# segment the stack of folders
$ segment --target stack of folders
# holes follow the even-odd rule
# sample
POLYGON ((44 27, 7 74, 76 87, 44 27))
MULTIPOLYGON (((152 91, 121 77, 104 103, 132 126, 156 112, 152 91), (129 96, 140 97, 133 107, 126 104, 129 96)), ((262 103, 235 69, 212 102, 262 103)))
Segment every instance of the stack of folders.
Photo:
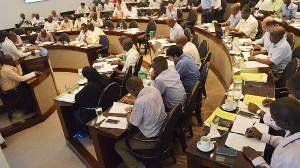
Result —
POLYGON ((268 78, 268 75, 264 73, 241 73, 241 75, 244 79, 245 78, 246 81, 261 82, 266 83, 268 78))
POLYGON ((210 123, 214 120, 218 120, 218 129, 221 130, 227 131, 229 129, 237 115, 237 114, 227 112, 222 110, 218 107, 212 114, 204 123, 206 126, 210 126, 210 123))

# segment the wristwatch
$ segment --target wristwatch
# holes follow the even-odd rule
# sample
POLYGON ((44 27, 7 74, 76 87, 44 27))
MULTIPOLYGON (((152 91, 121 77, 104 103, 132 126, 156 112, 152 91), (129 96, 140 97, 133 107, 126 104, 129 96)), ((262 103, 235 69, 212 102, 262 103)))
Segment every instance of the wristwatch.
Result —
POLYGON ((262 110, 257 110, 256 114, 259 115, 260 114, 262 110))

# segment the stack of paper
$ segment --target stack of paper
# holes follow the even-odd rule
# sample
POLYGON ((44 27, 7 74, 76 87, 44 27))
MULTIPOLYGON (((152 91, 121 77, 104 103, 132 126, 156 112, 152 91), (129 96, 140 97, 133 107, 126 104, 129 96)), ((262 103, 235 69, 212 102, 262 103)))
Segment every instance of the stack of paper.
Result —
POLYGON ((91 66, 94 68, 100 68, 105 67, 103 66, 107 63, 105 62, 98 62, 100 63, 95 63, 91 66))
POLYGON ((132 107, 132 105, 126 104, 124 103, 114 102, 112 107, 110 111, 108 112, 111 113, 125 114, 128 113, 124 110, 128 107, 132 107))
POLYGON ((234 122, 232 127, 231 132, 241 134, 245 134, 246 130, 252 126, 254 122, 256 122, 254 126, 256 128, 261 132, 264 133, 268 133, 269 129, 269 126, 265 124, 261 123, 258 123, 261 121, 258 119, 251 119, 238 115, 237 116, 234 122))
POLYGON ((70 103, 75 102, 75 95, 73 94, 67 94, 63 96, 62 97, 57 99, 58 101, 69 102, 70 103))
POLYGON ((172 46, 177 44, 175 43, 163 43, 163 47, 169 47, 172 46))
POLYGON ((107 58, 106 61, 109 62, 113 61, 117 61, 121 58, 107 58))
POLYGON ((229 133, 229 134, 226 140, 225 144, 226 146, 234 149, 238 151, 242 151, 242 148, 245 146, 249 146, 253 148, 254 149, 259 152, 263 152, 265 149, 266 144, 256 139, 252 138, 248 138, 243 135, 241 135, 233 133, 229 133))
MULTIPOLYGON (((234 121, 235 117, 236 119, 237 114, 231 113, 226 112, 222 110, 218 107, 212 114, 204 123, 206 126, 210 126, 211 121, 213 120, 216 115, 220 117, 221 118, 226 119, 232 121, 234 121)), ((225 127, 218 126, 218 129, 227 131, 228 129, 229 128, 225 127)))
POLYGON ((263 82, 266 83, 267 81, 268 75, 264 73, 241 73, 241 75, 244 79, 245 78, 246 81, 263 82))
POLYGON ((101 73, 113 72, 114 70, 113 69, 118 67, 118 65, 105 64, 99 71, 101 73))
POLYGON ((270 67, 266 64, 263 64, 259 62, 255 61, 246 61, 245 64, 247 68, 259 68, 270 67))
MULTIPOLYGON (((246 94, 244 99, 243 102, 248 105, 250 101, 252 103, 253 103, 257 105, 262 105, 262 102, 267 98, 265 97, 252 95, 246 94)), ((274 100, 276 99, 274 98, 268 98, 274 100)))
POLYGON ((243 51, 250 51, 254 48, 251 46, 239 46, 240 50, 243 51))
POLYGON ((100 126, 102 128, 109 128, 122 129, 126 129, 127 127, 127 118, 123 117, 120 117, 108 116, 105 120, 100 126), (110 119, 111 120, 116 120, 119 122, 117 123, 110 123, 106 121, 110 119))

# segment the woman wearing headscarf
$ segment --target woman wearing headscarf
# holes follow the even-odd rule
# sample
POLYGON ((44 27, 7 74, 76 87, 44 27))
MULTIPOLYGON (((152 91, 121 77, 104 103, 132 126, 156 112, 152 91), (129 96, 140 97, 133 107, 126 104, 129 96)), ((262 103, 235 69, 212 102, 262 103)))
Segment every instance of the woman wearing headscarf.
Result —
POLYGON ((103 91, 110 83, 110 79, 104 74, 99 74, 96 69, 87 66, 85 67, 84 67, 82 71, 82 75, 88 80, 87 84, 82 90, 77 93, 75 97, 76 105, 78 107, 74 112, 74 118, 76 126, 79 132, 80 132, 88 133, 88 129, 85 124, 97 116, 96 115, 95 110, 90 110, 85 108, 94 108, 98 107, 99 100, 101 95, 103 91))

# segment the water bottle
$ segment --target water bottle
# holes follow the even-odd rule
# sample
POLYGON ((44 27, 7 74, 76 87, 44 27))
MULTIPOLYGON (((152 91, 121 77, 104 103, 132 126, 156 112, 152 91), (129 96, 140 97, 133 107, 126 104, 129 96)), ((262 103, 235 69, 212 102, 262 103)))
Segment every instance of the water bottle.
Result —
POLYGON ((233 92, 233 97, 235 101, 237 104, 238 106, 238 103, 242 94, 242 82, 243 84, 242 80, 242 76, 240 75, 234 75, 234 79, 233 92))
POLYGON ((123 30, 123 23, 121 21, 120 25, 120 29, 123 30))
POLYGON ((146 87, 147 86, 147 82, 146 78, 147 80, 147 76, 146 72, 142 71, 140 71, 138 72, 138 76, 142 81, 144 86, 146 87))

